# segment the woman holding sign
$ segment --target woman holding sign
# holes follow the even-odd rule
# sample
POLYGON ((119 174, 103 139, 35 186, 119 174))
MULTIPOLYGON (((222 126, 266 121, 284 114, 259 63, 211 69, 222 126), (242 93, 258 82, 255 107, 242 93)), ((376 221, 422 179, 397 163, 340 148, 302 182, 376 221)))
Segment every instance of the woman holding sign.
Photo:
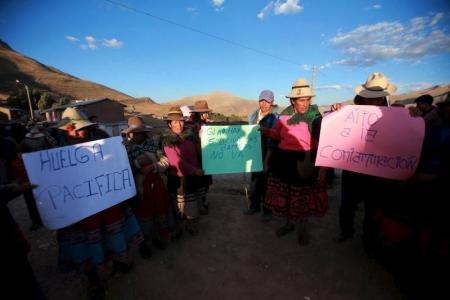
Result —
POLYGON ((198 233, 199 203, 201 203, 201 199, 199 199, 200 191, 203 187, 202 182, 202 176, 205 174, 200 165, 198 150, 195 143, 197 137, 195 132, 184 127, 185 121, 181 110, 178 106, 170 107, 166 120, 169 128, 163 135, 162 141, 165 154, 168 158, 170 164, 169 169, 168 188, 176 204, 178 211, 179 223, 186 218, 186 229, 190 234, 194 235, 198 233))
POLYGON ((152 129, 145 125, 143 121, 140 117, 135 116, 128 119, 128 128, 123 131, 128 138, 125 144, 127 150, 128 156, 135 180, 137 191, 137 195, 134 207, 135 213, 140 223, 146 241, 140 245, 140 253, 143 258, 147 258, 151 256, 151 243, 161 249, 165 249, 168 243, 169 231, 172 226, 173 222, 170 197, 166 189, 166 183, 167 179, 165 175, 169 162, 167 158, 161 154, 159 139, 155 135, 150 138, 149 133, 152 129))
POLYGON ((298 235, 298 243, 304 246, 308 242, 306 234, 306 222, 309 215, 323 216, 328 207, 328 199, 324 183, 325 183, 326 169, 314 167, 315 157, 319 139, 321 116, 316 105, 311 105, 311 100, 314 95, 306 80, 300 78, 294 82, 290 95, 286 96, 292 104, 281 112, 278 123, 273 129, 262 127, 261 130, 263 134, 275 140, 279 140, 278 148, 274 149, 269 163, 270 169, 266 195, 265 206, 270 209, 276 214, 286 217, 286 224, 276 231, 277 236, 283 236, 290 232, 294 231, 296 222, 299 226, 298 235))
MULTIPOLYGON (((67 227, 58 230, 57 235, 59 250, 58 264, 61 270, 69 271, 75 268, 83 270, 89 280, 88 291, 88 296, 93 299, 101 299, 105 297, 106 291, 103 283, 110 271, 107 265, 108 260, 112 259, 114 270, 124 273, 131 271, 132 265, 128 255, 128 250, 132 244, 140 244, 144 240, 137 220, 130 208, 124 203, 120 203, 88 217, 67 227)), ((72 145, 95 140, 89 137, 90 130, 95 123, 90 122, 82 112, 75 108, 67 108, 63 113, 61 122, 57 125, 58 129, 63 131, 68 142, 72 145)))
MULTIPOLYGON (((202 163, 201 152, 201 146, 200 133, 202 126, 206 125, 212 121, 209 118, 209 116, 212 111, 209 107, 206 100, 197 100, 194 104, 191 110, 190 118, 187 127, 195 131, 197 134, 196 144, 199 155, 199 162, 202 163)), ((199 203, 199 208, 200 214, 208 214, 209 208, 209 203, 207 198, 207 194, 209 187, 213 182, 212 175, 204 175, 202 178, 202 188, 199 188, 199 193, 198 200, 202 202, 199 203)))

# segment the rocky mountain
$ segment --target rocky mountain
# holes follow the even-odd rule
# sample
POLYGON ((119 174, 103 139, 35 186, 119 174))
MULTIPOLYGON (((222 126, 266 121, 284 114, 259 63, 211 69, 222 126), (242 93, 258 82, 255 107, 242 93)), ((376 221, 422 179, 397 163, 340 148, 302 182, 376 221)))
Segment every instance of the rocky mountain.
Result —
POLYGON ((133 99, 130 96, 105 86, 89 81, 80 79, 59 70, 53 67, 45 65, 31 58, 25 56, 15 51, 7 44, 0 40, 0 99, 5 99, 18 88, 16 80, 28 85, 30 89, 35 88, 43 92, 47 92, 54 95, 61 96, 65 96, 72 99, 91 99, 107 97, 114 100, 125 99, 133 99))
MULTIPOLYGON (((216 113, 220 113, 227 116, 235 115, 244 118, 258 107, 257 100, 244 99, 226 92, 217 91, 202 95, 185 97, 158 104, 150 98, 134 98, 121 92, 94 82, 80 79, 57 69, 51 66, 45 65, 31 58, 25 56, 15 51, 7 44, 0 40, 0 100, 4 100, 11 94, 17 91, 18 87, 16 80, 20 80, 32 89, 36 88, 42 92, 46 92, 58 96, 65 96, 71 99, 84 99, 109 98, 120 102, 126 106, 126 112, 133 115, 137 114, 163 116, 168 112, 170 105, 193 105, 196 100, 207 100, 210 108, 216 113)), ((445 97, 450 91, 450 84, 412 92, 404 93, 391 97, 391 103, 399 103, 407 106, 413 104, 414 99, 423 94, 429 94, 435 97, 435 102, 443 101, 445 97)), ((329 106, 325 105, 320 107, 321 111, 329 110, 329 106)), ((352 103, 351 99, 343 102, 352 103)))

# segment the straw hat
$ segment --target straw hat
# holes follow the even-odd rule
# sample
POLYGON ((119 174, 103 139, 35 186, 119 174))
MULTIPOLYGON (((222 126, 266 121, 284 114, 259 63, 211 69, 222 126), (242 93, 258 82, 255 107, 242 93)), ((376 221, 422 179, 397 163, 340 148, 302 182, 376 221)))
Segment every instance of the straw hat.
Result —
POLYGON ((208 104, 206 100, 199 100, 195 102, 193 107, 191 111, 192 112, 196 112, 201 113, 210 112, 213 110, 209 109, 208 104))
POLYGON ((87 118, 85 114, 76 108, 72 107, 69 107, 64 110, 61 121, 54 127, 56 127, 63 130, 67 130, 67 126, 68 124, 72 124, 73 125, 75 130, 79 130, 89 126, 95 125, 97 123, 90 122, 87 118))
POLYGON ((367 98, 377 98, 389 96, 395 93, 397 87, 389 82, 387 78, 383 74, 379 72, 375 72, 368 77, 367 81, 363 84, 356 87, 355 90, 356 94, 362 97, 367 98))
POLYGON ((164 118, 168 121, 176 121, 176 120, 180 121, 184 121, 185 119, 182 112, 181 108, 178 106, 172 106, 170 108, 166 118, 164 118))
POLYGON ((133 116, 128 119, 128 128, 124 129, 122 132, 127 134, 132 133, 139 133, 152 131, 151 130, 152 127, 145 125, 141 117, 137 116, 133 116))
POLYGON ((292 89, 289 95, 286 96, 286 98, 292 98, 309 97, 313 97, 315 96, 312 91, 312 90, 306 80, 302 78, 298 78, 292 85, 292 89))

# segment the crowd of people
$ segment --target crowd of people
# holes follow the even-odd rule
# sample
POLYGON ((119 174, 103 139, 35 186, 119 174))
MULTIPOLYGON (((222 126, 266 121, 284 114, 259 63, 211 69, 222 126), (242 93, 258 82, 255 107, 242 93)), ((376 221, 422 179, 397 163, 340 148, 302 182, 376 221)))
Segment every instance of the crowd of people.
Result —
MULTIPOLYGON (((199 218, 209 212, 208 191, 213 179, 202 169, 201 146, 201 129, 203 125, 213 125, 209 119, 210 108, 205 100, 198 100, 193 106, 190 118, 186 118, 179 106, 172 106, 165 117, 166 127, 163 131, 147 126, 141 117, 135 116, 128 118, 128 128, 123 131, 124 142, 137 190, 136 196, 57 231, 58 266, 61 271, 82 270, 88 281, 87 293, 91 299, 105 298, 105 281, 109 272, 129 273, 134 267, 128 252, 136 244, 142 259, 150 259, 154 247, 164 250, 174 240, 181 238, 183 234, 196 235, 200 233, 199 218)), ((450 236, 450 224, 446 216, 449 206, 445 190, 450 176, 450 98, 433 107, 433 96, 425 95, 416 99, 417 106, 409 109, 411 116, 424 119, 426 127, 420 162, 416 172, 409 180, 401 181, 362 174, 346 170, 342 171, 339 217, 340 234, 334 239, 339 244, 355 237, 354 219, 358 204, 364 202, 364 215, 362 241, 368 256, 380 255, 391 258, 387 263, 404 270, 413 261, 420 263, 423 270, 449 260, 450 236)), ((243 214, 249 216, 262 212, 262 220, 267 223, 275 216, 283 217, 286 223, 275 231, 279 238, 297 230, 297 242, 303 247, 309 243, 307 225, 310 216, 323 217, 328 209, 327 185, 330 169, 314 166, 321 132, 322 114, 312 100, 315 96, 307 81, 301 78, 294 82, 288 95, 289 106, 279 112, 272 90, 263 90, 259 96, 259 108, 247 118, 249 124, 260 125, 263 171, 251 173, 251 188, 248 207, 243 214)), ((23 193, 32 224, 30 229, 35 230, 43 225, 31 190, 36 187, 29 183, 20 154, 107 138, 108 134, 77 108, 66 108, 58 125, 46 127, 29 123, 27 130, 11 130, 11 125, 2 124, 1 145, 1 234, 6 240, 1 255, 8 258, 5 273, 19 276, 9 276, 7 287, 24 299, 45 299, 26 257, 29 248, 6 203, 23 193), (29 288, 20 288, 19 283, 29 288)), ((391 106, 389 98, 397 88, 381 73, 372 73, 365 83, 355 88, 354 105, 391 106)), ((342 104, 334 104, 331 111, 342 109, 342 104)))

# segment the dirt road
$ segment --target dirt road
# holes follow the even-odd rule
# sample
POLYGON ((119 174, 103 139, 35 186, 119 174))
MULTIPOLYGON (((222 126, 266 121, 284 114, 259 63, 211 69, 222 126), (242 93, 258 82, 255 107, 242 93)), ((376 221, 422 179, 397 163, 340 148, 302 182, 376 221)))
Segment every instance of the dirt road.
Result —
MULTIPOLYGON (((268 223, 262 223, 259 216, 244 216, 242 212, 246 205, 244 185, 248 180, 241 174, 216 176, 209 197, 211 204, 210 214, 200 220, 200 235, 193 237, 186 234, 179 242, 173 242, 165 251, 155 250, 151 260, 142 260, 135 249, 133 253, 135 268, 130 274, 115 275, 108 279, 108 299, 299 299, 304 300, 327 299, 401 299, 406 298, 395 285, 393 278, 376 261, 368 259, 364 252, 359 237, 339 245, 332 241, 338 232, 338 207, 337 188, 330 189, 330 210, 324 218, 311 220, 309 225, 310 241, 309 246, 298 246, 294 233, 281 238, 275 237, 274 230, 283 224, 282 220, 274 219, 268 223)), ((27 237, 32 247, 29 258, 44 292, 49 299, 86 299, 85 278, 78 273, 62 274, 57 269, 57 251, 54 233, 43 228, 29 233, 28 228, 30 224, 24 203, 20 198, 10 204, 11 210, 27 237)))

